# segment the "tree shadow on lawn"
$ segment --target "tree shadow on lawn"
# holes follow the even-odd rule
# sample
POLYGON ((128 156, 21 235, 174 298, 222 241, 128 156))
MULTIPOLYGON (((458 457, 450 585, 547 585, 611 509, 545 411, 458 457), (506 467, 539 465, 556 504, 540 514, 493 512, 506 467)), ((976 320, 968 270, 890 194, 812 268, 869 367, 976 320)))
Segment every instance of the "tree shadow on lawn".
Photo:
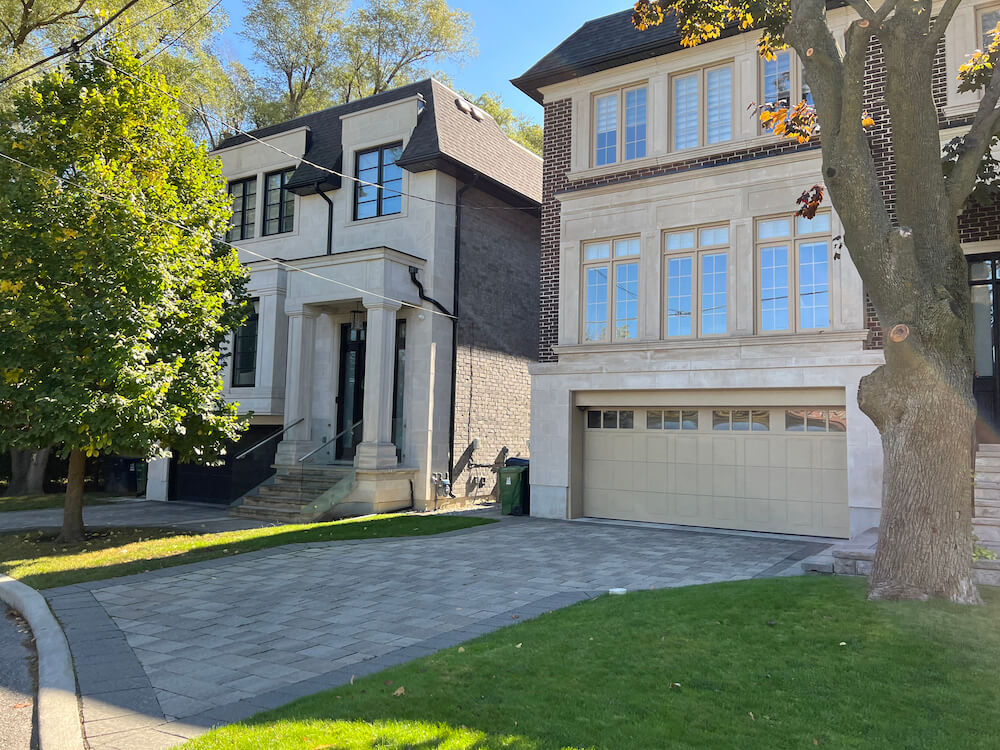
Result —
POLYGON ((329 523, 281 526, 203 534, 175 528, 147 527, 119 527, 89 528, 84 542, 72 545, 56 543, 57 529, 46 529, 0 535, 0 570, 34 588, 43 589, 146 572, 152 570, 242 554, 268 548, 292 544, 434 535, 494 523, 492 519, 451 516, 415 516, 411 515, 357 519, 329 523))
POLYGON ((861 579, 804 577, 718 584, 598 598, 487 635, 464 644, 297 701, 195 740, 185 750, 419 748, 562 750, 566 748, 744 748, 748 750, 825 747, 865 750, 878 747, 990 749, 1000 747, 1000 689, 994 675, 1000 659, 1000 597, 996 590, 983 590, 988 606, 978 609, 935 603, 867 603, 861 579))

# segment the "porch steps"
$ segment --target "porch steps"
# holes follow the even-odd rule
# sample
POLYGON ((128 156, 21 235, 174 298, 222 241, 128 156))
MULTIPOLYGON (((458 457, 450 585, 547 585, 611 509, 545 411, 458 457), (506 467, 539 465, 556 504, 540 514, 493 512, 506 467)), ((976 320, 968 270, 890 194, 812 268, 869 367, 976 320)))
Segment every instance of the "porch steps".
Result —
POLYGON ((974 503, 973 522, 975 534, 982 546, 1000 550, 1000 445, 992 444, 981 444, 978 448, 975 464, 974 503))
POLYGON ((348 464, 323 466, 297 466, 275 465, 276 472, 272 483, 260 485, 245 496, 241 505, 231 506, 228 513, 232 517, 277 522, 282 524, 308 522, 317 517, 311 507, 314 501, 351 473, 354 468, 348 464))

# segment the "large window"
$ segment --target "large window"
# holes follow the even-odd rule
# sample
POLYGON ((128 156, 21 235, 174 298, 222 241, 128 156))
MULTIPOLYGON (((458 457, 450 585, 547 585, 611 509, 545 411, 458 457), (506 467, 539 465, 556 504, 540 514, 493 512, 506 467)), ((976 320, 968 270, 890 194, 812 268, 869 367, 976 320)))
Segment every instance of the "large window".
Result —
POLYGON ((271 235, 293 231, 294 221, 294 196, 286 187, 288 181, 294 172, 294 168, 268 174, 265 179, 264 235, 271 235))
POLYGON ((641 158, 646 155, 647 103, 647 88, 643 86, 635 86, 597 95, 594 99, 595 136, 594 141, 594 165, 599 166, 641 158))
POLYGON ((403 144, 397 143, 376 148, 358 153, 356 157, 356 176, 363 182, 356 183, 354 219, 358 220, 401 213, 402 170, 396 163, 403 150, 403 144))
POLYGON ((259 299, 254 299, 250 302, 251 308, 246 322, 235 331, 233 338, 233 362, 232 387, 253 387, 255 384, 257 349, 259 310, 259 299))
POLYGON ((811 105, 813 101, 811 91, 805 81, 803 67, 791 49, 775 53, 774 59, 761 61, 761 102, 775 104, 780 102, 787 106, 793 107, 803 100, 811 105))
POLYGON ((665 296, 665 329, 667 338, 721 335, 728 333, 728 263, 729 229, 728 225, 720 225, 680 230, 667 233, 664 240, 665 296))
POLYGON ((226 239, 230 242, 254 238, 255 228, 256 192, 256 176, 242 180, 231 182, 227 188, 232 201, 233 212, 230 230, 227 233, 226 239))
POLYGON ((828 328, 830 324, 830 300, 829 269, 831 216, 827 211, 810 220, 792 215, 759 220, 756 225, 758 269, 758 319, 761 333, 828 328))
POLYGON ((733 66, 728 63, 672 76, 670 83, 671 134, 672 149, 676 151, 728 141, 733 138, 733 66))
POLYGON ((585 342, 638 339, 639 332, 639 273, 640 238, 634 237, 586 243, 584 247, 583 277, 584 289, 584 326, 583 337, 585 342))
POLYGON ((977 22, 979 38, 981 45, 981 50, 986 51, 993 40, 993 32, 1000 21, 1000 6, 994 5, 993 6, 979 9, 977 11, 977 22))

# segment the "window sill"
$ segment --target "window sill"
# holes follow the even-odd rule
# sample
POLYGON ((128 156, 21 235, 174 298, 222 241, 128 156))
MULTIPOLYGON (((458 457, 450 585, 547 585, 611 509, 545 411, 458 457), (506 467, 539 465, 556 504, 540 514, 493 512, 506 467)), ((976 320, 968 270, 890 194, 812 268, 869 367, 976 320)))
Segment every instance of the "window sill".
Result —
POLYGON ((777 334, 690 339, 643 341, 614 343, 605 342, 589 344, 561 345, 553 347, 553 353, 560 354, 610 353, 628 351, 673 350, 755 346, 819 344, 826 343, 863 343, 867 338, 869 333, 867 329, 861 330, 816 332, 797 334, 777 334))

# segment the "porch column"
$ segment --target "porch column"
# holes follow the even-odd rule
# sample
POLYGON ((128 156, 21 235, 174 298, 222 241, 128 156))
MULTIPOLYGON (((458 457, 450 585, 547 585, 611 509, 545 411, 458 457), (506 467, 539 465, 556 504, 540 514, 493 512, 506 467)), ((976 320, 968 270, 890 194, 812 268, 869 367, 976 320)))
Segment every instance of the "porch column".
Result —
POLYGON ((286 311, 288 322, 287 364, 286 375, 284 426, 290 425, 301 419, 305 420, 284 434, 277 452, 276 463, 294 463, 312 448, 312 383, 316 312, 306 306, 296 310, 286 311))
POLYGON ((381 299, 366 298, 362 301, 367 311, 365 378, 362 435, 364 441, 357 446, 356 465, 361 469, 392 468, 397 465, 396 448, 392 441, 392 409, 395 366, 395 343, 396 313, 401 304, 381 299))

